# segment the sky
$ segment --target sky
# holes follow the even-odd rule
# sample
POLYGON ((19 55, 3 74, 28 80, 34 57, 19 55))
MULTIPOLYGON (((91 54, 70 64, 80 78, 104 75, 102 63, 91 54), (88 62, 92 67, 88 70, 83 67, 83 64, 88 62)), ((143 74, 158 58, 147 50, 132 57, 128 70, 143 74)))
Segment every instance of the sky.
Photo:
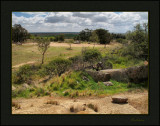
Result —
POLYGON ((112 33, 124 33, 128 31, 129 30, 133 30, 134 26, 139 23, 141 24, 143 23, 147 23, 148 21, 148 12, 12 12, 12 25, 17 24, 22 24, 20 25, 29 31, 27 32, 79 32, 87 28, 89 29, 96 30, 94 29, 102 28, 108 30, 112 33))

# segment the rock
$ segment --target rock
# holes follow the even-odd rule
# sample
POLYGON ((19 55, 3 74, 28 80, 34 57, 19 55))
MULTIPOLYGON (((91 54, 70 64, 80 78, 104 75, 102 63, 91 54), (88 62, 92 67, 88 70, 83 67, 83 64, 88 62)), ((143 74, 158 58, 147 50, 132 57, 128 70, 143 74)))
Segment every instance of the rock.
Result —
POLYGON ((127 103, 128 98, 119 96, 114 96, 113 98, 112 96, 112 101, 113 103, 117 103, 122 104, 123 103, 127 103))
POLYGON ((113 86, 113 83, 108 81, 109 82, 103 82, 105 86, 113 86))
POLYGON ((110 74, 96 71, 92 70, 85 70, 96 82, 101 81, 106 82, 104 81, 109 81, 111 77, 110 78, 110 74))
POLYGON ((126 74, 124 69, 105 69, 107 70, 102 70, 99 72, 106 73, 110 74, 111 79, 118 81, 121 81, 128 82, 128 76, 126 74))
POLYGON ((145 66, 138 66, 127 68, 125 70, 126 73, 130 82, 137 83, 139 83, 144 82, 148 80, 148 65, 143 65, 145 66))
POLYGON ((29 88, 29 85, 25 83, 21 86, 25 89, 29 88))
POLYGON ((80 44, 80 40, 79 42, 78 40, 73 43, 75 44, 80 44))
POLYGON ((12 84, 12 91, 16 90, 16 89, 12 84))
POLYGON ((83 76, 82 79, 86 81, 90 81, 89 80, 87 77, 83 76))
POLYGON ((75 103, 69 107, 70 112, 75 112, 76 113, 80 111, 85 111, 86 109, 86 107, 81 103, 75 103))
POLYGON ((110 74, 111 79, 122 82, 128 82, 139 83, 144 82, 148 80, 148 65, 144 65, 142 66, 136 66, 123 69, 109 69, 99 71, 101 72, 105 74, 105 73, 110 74))

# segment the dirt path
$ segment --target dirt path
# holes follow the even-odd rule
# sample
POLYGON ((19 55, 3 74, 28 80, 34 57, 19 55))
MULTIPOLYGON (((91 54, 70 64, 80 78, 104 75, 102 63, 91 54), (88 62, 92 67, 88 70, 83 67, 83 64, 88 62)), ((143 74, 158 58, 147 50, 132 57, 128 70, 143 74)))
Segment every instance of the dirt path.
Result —
MULTIPOLYGON (((62 43, 52 42, 51 41, 50 46, 59 47, 64 47, 62 46, 67 47, 68 47, 70 46, 66 43, 62 43)), ((94 45, 93 43, 89 44, 85 43, 86 44, 82 43, 80 44, 71 44, 72 47, 93 47, 94 45)), ((106 45, 106 47, 115 46, 121 45, 120 44, 116 42, 112 42, 108 45, 106 45)), ((96 47, 104 47, 104 45, 100 44, 95 44, 95 48, 96 47)), ((36 45, 36 43, 24 43, 26 44, 22 44, 25 45, 36 45)))
POLYGON ((13 68, 17 68, 24 65, 29 64, 34 64, 36 62, 34 61, 28 61, 30 62, 22 63, 11 67, 13 68))
POLYGON ((15 114, 76 114, 70 111, 71 106, 75 106, 73 107, 80 111, 79 114, 147 114, 148 112, 148 93, 146 90, 145 92, 133 93, 127 93, 117 95, 119 96, 124 96, 128 97, 128 103, 126 104, 117 104, 110 102, 112 101, 111 97, 113 96, 108 96, 103 98, 91 97, 85 98, 83 97, 75 99, 60 97, 62 98, 56 97, 49 97, 49 96, 26 99, 22 98, 17 99, 13 99, 14 102, 18 102, 20 104, 21 108, 22 109, 15 109, 15 107, 12 107, 12 113, 15 114), (88 108, 87 105, 90 104, 90 103, 97 106, 98 108, 98 112, 96 112, 92 109, 88 108), (48 101, 56 101, 60 104, 58 105, 46 104, 47 102, 48 101), (82 111, 82 107, 86 109, 87 110, 82 111))

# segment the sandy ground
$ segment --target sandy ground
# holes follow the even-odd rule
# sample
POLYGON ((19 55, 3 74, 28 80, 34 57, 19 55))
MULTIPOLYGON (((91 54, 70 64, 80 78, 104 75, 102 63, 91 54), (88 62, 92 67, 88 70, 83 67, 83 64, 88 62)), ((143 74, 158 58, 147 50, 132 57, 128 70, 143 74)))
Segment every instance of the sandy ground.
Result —
POLYGON ((39 97, 27 99, 21 98, 16 99, 12 99, 12 101, 19 103, 19 105, 22 107, 19 109, 14 108, 16 107, 12 107, 12 114, 148 114, 148 92, 146 91, 144 92, 140 92, 134 93, 130 92, 118 94, 118 96, 124 96, 128 98, 128 103, 124 104, 118 104, 112 103, 112 97, 114 96, 107 96, 102 98, 96 97, 91 97, 93 96, 87 97, 83 97, 74 99, 74 98, 55 97, 51 96, 39 97), (97 106, 98 107, 98 111, 96 112, 92 109, 87 106, 90 103, 97 106), (57 101, 58 103, 58 105, 49 104, 45 104, 48 102, 46 101, 57 101), (77 108, 77 112, 70 112, 70 109, 73 105, 75 109, 76 108, 77 108), (85 110, 82 109, 85 108, 85 110))
MULTIPOLYGON (((72 47, 93 47, 94 45, 93 43, 89 44, 85 43, 87 44, 82 43, 80 44, 71 44, 72 47)), ((63 46, 66 47, 70 46, 66 43, 60 43, 52 42, 51 41, 50 46, 61 47, 63 46)), ((120 45, 120 44, 115 42, 111 42, 108 46, 107 44, 106 47, 115 46, 116 45, 120 45)), ((95 44, 95 48, 96 47, 104 47, 104 45, 100 44, 95 44)), ((22 44, 25 45, 36 45, 36 43, 24 43, 26 44, 22 44)))
POLYGON ((29 64, 34 64, 36 62, 34 61, 28 61, 30 62, 22 63, 11 67, 13 68, 17 68, 24 65, 29 64))

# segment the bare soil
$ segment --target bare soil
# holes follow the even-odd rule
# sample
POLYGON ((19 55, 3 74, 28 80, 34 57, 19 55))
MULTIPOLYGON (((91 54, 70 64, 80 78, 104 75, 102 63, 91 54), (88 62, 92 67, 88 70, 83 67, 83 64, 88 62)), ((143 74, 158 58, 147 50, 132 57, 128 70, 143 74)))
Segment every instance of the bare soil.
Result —
POLYGON ((29 64, 34 64, 36 62, 34 61, 28 61, 30 62, 22 63, 11 67, 13 68, 17 68, 24 65, 29 64))
MULTIPOLYGON (((93 47, 94 45, 93 43, 87 44, 89 43, 82 43, 78 44, 71 44, 71 47, 93 47)), ((60 47, 65 46, 63 47, 67 47, 70 46, 66 43, 62 43, 52 42, 51 41, 50 46, 60 47)), ((106 47, 114 46, 118 45, 116 46, 121 45, 119 43, 115 42, 111 42, 111 43, 106 45, 106 47)), ((95 48, 96 47, 104 47, 104 44, 95 44, 95 48)), ((25 45, 36 45, 36 43, 24 43, 26 44, 22 44, 25 45)))
POLYGON ((93 96, 87 97, 73 98, 49 96, 31 98, 27 99, 24 98, 12 99, 12 102, 17 102, 20 106, 20 108, 12 107, 12 114, 148 114, 148 93, 149 92, 146 91, 142 92, 129 92, 118 94, 115 95, 122 96, 127 97, 128 99, 128 103, 122 104, 120 104, 112 103, 112 97, 115 96, 114 94, 113 96, 97 97, 93 96), (88 104, 93 104, 91 105, 97 106, 97 111, 93 111, 95 110, 89 107, 88 108, 88 104), (71 108, 73 108, 77 111, 72 112, 71 113, 71 108), (55 101, 53 103, 59 103, 57 104, 49 104, 47 103, 52 103, 51 101, 55 101))

